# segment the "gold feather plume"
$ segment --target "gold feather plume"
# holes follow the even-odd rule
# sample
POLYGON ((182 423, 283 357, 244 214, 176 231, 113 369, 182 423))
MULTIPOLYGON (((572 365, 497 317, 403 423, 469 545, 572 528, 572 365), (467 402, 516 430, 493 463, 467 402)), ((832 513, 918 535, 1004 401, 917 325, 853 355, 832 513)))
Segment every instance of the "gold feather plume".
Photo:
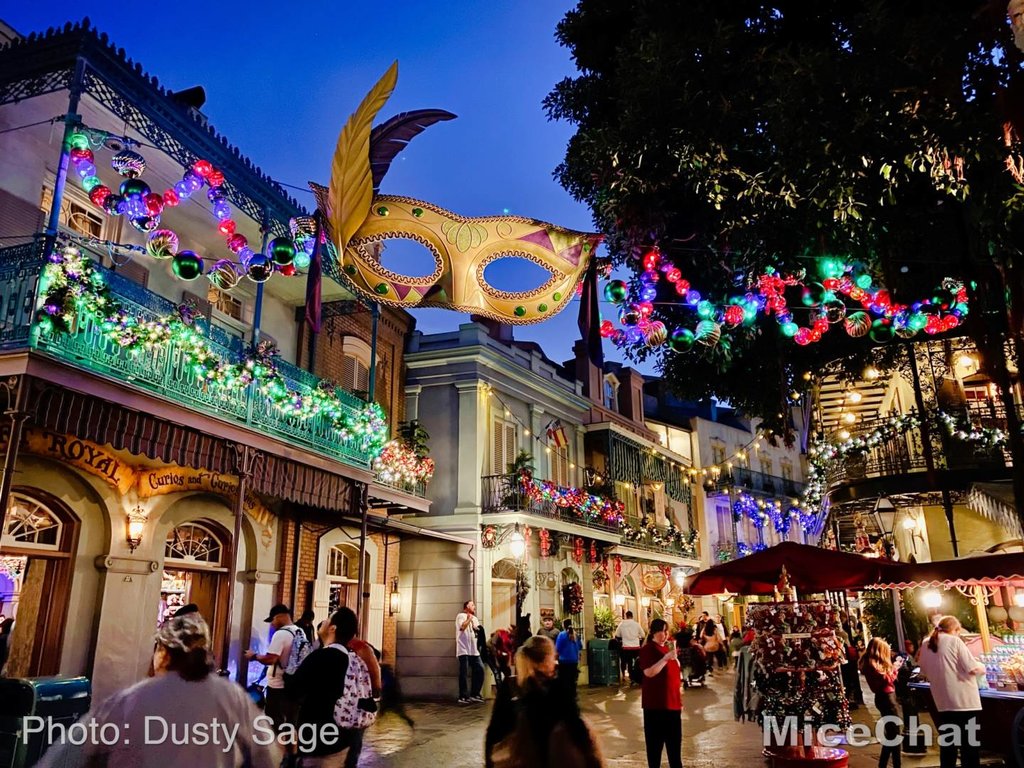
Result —
POLYGON ((339 136, 332 163, 332 171, 329 189, 329 219, 336 238, 338 251, 341 253, 369 214, 373 196, 373 184, 369 153, 369 142, 373 120, 391 95, 396 84, 398 64, 397 60, 373 87, 346 123, 339 136))

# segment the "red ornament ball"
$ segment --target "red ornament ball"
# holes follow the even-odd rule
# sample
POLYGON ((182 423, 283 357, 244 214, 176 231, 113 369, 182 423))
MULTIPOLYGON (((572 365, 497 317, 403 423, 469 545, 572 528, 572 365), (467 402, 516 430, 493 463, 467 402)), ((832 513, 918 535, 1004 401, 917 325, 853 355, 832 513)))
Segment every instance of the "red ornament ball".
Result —
POLYGON ((151 192, 144 197, 147 212, 150 217, 155 217, 160 215, 164 207, 165 203, 163 198, 160 194, 151 192))
POLYGON ((227 239, 227 244, 230 250, 236 254, 249 244, 244 235, 238 234, 234 234, 227 239))
POLYGON ((805 346, 811 343, 811 331, 807 327, 798 329, 793 338, 798 345, 805 346))
POLYGON ((213 165, 207 160, 200 159, 194 163, 192 170, 198 175, 204 178, 206 178, 214 169, 213 165))
POLYGON ((90 200, 98 207, 104 207, 104 200, 113 193, 111 191, 107 186, 100 184, 92 189, 89 194, 90 200))
POLYGON ((212 187, 219 187, 223 185, 225 181, 224 173, 216 169, 212 169, 206 177, 208 184, 212 187))
POLYGON ((278 270, 282 275, 287 277, 294 276, 297 270, 293 263, 279 266, 278 270))
POLYGON ((600 335, 604 338, 610 338, 615 331, 614 324, 609 320, 603 320, 600 325, 600 335))
POLYGON ((676 291, 680 296, 685 296, 689 292, 690 288, 690 284, 687 280, 683 279, 679 279, 675 281, 676 291))
POLYGON ((218 229, 222 235, 229 236, 234 235, 236 230, 236 223, 230 219, 225 219, 218 224, 218 229))
POLYGON ((736 326, 742 323, 745 317, 744 309, 740 306, 736 305, 730 305, 725 309, 724 318, 727 325, 736 326))
POLYGON ((178 205, 180 201, 178 193, 172 188, 167 188, 163 194, 163 199, 164 205, 173 207, 178 205))

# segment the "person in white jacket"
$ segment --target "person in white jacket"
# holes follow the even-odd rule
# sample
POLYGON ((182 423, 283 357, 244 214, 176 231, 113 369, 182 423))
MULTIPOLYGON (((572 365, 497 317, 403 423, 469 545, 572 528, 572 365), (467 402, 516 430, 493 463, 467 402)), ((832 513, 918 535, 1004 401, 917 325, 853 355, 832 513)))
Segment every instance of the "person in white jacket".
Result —
POLYGON ((962 630, 960 622, 954 616, 943 616, 920 651, 918 662, 921 672, 928 680, 938 716, 940 757, 941 768, 955 768, 958 750, 962 768, 978 768, 980 761, 980 720, 982 709, 977 676, 985 673, 985 667, 973 656, 959 635, 962 630))

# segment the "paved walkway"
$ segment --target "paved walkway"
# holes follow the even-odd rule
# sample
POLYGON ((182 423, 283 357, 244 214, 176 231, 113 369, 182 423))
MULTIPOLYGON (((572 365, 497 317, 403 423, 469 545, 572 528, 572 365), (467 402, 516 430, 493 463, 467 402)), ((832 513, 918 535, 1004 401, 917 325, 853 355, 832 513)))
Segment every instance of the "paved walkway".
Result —
MULTIPOLYGON (((459 707, 454 704, 416 703, 406 707, 416 724, 414 730, 392 714, 388 714, 367 733, 366 745, 360 765, 365 768, 480 768, 483 764, 483 736, 491 708, 490 703, 472 707, 459 707)), ((735 677, 732 672, 718 672, 705 687, 684 691, 683 760, 686 768, 761 768, 766 764, 762 756, 761 730, 756 724, 735 722, 732 713, 732 694, 735 677)), ((581 688, 581 701, 585 716, 599 737, 608 768, 646 768, 639 689, 581 688)), ((881 748, 874 744, 867 747, 851 749, 849 768, 875 768, 881 748)), ((937 749, 933 748, 925 756, 903 755, 903 768, 932 768, 938 765, 937 749)), ((874 723, 877 713, 862 707, 853 713, 856 722, 874 723)))

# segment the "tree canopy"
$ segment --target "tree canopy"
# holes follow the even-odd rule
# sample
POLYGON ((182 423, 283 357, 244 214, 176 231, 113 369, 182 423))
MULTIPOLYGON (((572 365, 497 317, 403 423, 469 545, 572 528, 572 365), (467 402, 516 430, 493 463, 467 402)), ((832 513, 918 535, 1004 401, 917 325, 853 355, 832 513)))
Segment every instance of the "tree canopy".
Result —
MULTIPOLYGON (((814 272, 823 256, 861 264, 901 302, 917 302, 950 276, 970 284, 971 312, 965 329, 991 350, 999 349, 1007 325, 1020 336, 1024 283, 1018 272, 1024 236, 1024 186, 1009 166, 1024 171, 1017 125, 1022 123, 1021 61, 1003 2, 875 0, 871 2, 753 2, 583 0, 560 23, 556 36, 572 53, 580 73, 557 84, 545 103, 551 118, 570 121, 578 128, 556 173, 563 186, 592 209, 596 224, 606 235, 613 260, 642 273, 642 254, 654 243, 702 295, 721 298, 744 289, 769 267, 786 273, 814 272)), ((677 354, 666 347, 633 349, 634 356, 657 355, 665 378, 682 398, 719 397, 781 430, 792 393, 807 386, 804 374, 840 357, 855 367, 874 347, 867 338, 851 339, 839 329, 815 344, 800 347, 764 318, 710 349, 677 354)), ((693 310, 661 286, 655 314, 669 326, 693 323, 693 310)), ((792 300, 793 313, 811 311, 792 300)))

